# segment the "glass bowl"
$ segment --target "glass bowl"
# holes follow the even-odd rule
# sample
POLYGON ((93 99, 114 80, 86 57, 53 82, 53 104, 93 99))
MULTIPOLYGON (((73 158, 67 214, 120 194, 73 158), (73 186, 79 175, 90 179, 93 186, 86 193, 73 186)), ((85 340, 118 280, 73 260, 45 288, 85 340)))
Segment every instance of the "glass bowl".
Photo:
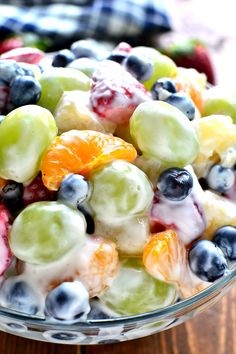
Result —
POLYGON ((173 327, 195 316, 216 303, 234 284, 236 280, 236 267, 225 276, 216 281, 209 287, 190 298, 178 302, 170 306, 154 311, 133 316, 119 317, 111 319, 93 320, 89 320, 70 325, 55 322, 51 322, 37 316, 28 316, 15 311, 0 307, 0 330, 20 336, 40 341, 46 341, 56 343, 82 345, 114 343, 144 337, 173 327))

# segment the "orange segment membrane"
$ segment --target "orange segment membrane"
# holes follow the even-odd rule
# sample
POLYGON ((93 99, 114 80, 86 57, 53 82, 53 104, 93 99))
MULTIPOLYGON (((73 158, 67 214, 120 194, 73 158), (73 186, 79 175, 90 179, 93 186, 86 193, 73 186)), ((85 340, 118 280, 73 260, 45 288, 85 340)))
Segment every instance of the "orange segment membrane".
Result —
POLYGON ((175 231, 169 229, 162 232, 152 235, 144 249, 143 256, 143 262, 148 273, 158 279, 175 285, 182 298, 186 298, 196 294, 210 285, 210 284, 201 280, 193 274, 189 266, 187 258, 187 251, 183 243, 176 233, 175 231))
POLYGON ((199 112, 202 112, 203 108, 203 93, 206 87, 206 75, 198 72, 194 69, 178 68, 178 73, 175 79, 174 79, 177 90, 178 91, 183 91, 189 95, 193 101, 199 112))

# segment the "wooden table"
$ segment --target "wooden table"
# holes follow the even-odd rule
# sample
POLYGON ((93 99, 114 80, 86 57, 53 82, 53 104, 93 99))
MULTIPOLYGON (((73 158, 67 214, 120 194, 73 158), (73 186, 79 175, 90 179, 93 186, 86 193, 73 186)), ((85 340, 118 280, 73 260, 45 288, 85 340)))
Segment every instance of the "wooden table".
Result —
POLYGON ((231 291, 215 305, 204 313, 185 323, 176 327, 158 334, 144 338, 118 344, 103 345, 97 346, 86 346, 60 345, 41 342, 25 339, 4 333, 0 333, 0 354, 236 354, 236 288, 231 291))

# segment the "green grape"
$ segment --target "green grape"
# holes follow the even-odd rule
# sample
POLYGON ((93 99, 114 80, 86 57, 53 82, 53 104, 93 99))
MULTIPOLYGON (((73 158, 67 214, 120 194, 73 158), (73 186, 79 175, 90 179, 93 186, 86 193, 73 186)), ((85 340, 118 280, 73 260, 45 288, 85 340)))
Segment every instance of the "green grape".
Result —
POLYGON ((153 190, 151 184, 143 171, 130 163, 120 160, 116 160, 94 173, 91 179, 92 187, 92 191, 90 200, 90 204, 96 215, 99 220, 116 220, 122 218, 126 218, 145 213, 147 211, 151 204, 153 196, 153 190))
POLYGON ((94 70, 95 70, 99 63, 97 60, 91 58, 87 58, 83 57, 85 58, 79 58, 71 62, 67 67, 68 68, 70 68, 78 70, 82 72, 86 75, 91 78, 93 74, 94 70))
POLYGON ((14 255, 21 260, 27 262, 34 264, 44 264, 56 261, 78 244, 82 244, 85 238, 86 227, 83 215, 78 211, 70 208, 64 204, 57 202, 37 202, 31 204, 20 213, 15 220, 12 226, 9 239, 11 249, 14 255))
POLYGON ((57 127, 53 116, 47 109, 34 105, 29 105, 17 108, 8 114, 0 126, 0 178, 9 179, 22 183, 26 182, 34 178, 39 173, 42 156, 57 134, 57 127))
POLYGON ((149 275, 145 270, 140 259, 138 258, 128 258, 121 261, 120 269, 118 275, 112 283, 111 287, 100 295, 100 299, 103 304, 120 315, 134 315, 151 311, 153 311, 171 304, 176 300, 176 289, 171 285, 156 279, 149 275))
POLYGON ((151 90, 152 87, 155 82, 159 79, 164 77, 168 77, 171 78, 176 76, 177 72, 177 67, 173 60, 167 56, 162 54, 158 51, 153 48, 146 47, 142 46, 138 47, 136 47, 131 50, 131 54, 140 55, 141 57, 144 56, 150 59, 153 64, 154 68, 153 72, 151 76, 148 80, 143 82, 143 83, 147 90, 151 90))
POLYGON ((103 222, 96 220, 96 226, 95 233, 102 237, 110 240, 115 242, 118 251, 120 255, 128 257, 132 256, 142 256, 143 251, 148 239, 150 235, 149 219, 146 215, 145 217, 134 217, 130 218, 124 222, 124 220, 115 223, 109 220, 103 222))
POLYGON ((50 68, 43 73, 39 81, 42 87, 42 91, 40 99, 37 104, 48 109, 53 113, 64 91, 68 91, 79 90, 88 91, 90 88, 90 79, 83 73, 75 69, 67 68, 50 68))
POLYGON ((64 92, 58 103, 58 104, 54 113, 55 120, 60 134, 73 129, 82 130, 90 130, 99 131, 105 133, 105 130, 103 126, 96 117, 95 113, 89 109, 89 93, 86 91, 73 90, 75 91, 68 91, 64 92))
POLYGON ((199 149, 199 142, 198 135, 193 124, 188 119, 179 109, 163 101, 149 101, 139 105, 134 112, 130 120, 130 129, 131 135, 135 141, 145 157, 158 161, 165 168, 173 166, 178 167, 183 167, 191 163, 197 156, 199 149))
POLYGON ((232 118, 234 123, 236 123, 236 96, 235 92, 230 92, 230 90, 224 87, 217 86, 209 89, 204 92, 203 100, 204 100, 203 110, 202 114, 203 116, 207 116, 215 114, 228 115, 232 118))

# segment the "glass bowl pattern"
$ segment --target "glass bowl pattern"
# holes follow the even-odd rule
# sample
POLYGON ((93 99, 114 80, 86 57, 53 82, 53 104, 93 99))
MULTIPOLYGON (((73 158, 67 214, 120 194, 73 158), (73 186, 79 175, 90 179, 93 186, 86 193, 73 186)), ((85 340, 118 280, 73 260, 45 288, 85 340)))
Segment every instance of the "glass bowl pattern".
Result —
POLYGON ((135 339, 151 335, 175 326, 191 318, 204 311, 216 303, 225 293, 231 289, 236 280, 236 269, 232 269, 227 275, 213 283, 212 285, 190 298, 177 302, 170 306, 151 312, 133 316, 99 320, 89 320, 70 325, 55 322, 51 322, 37 316, 29 316, 1 307, 0 308, 0 330, 12 334, 40 341, 46 341, 55 343, 80 345, 101 344, 113 343, 135 339))

